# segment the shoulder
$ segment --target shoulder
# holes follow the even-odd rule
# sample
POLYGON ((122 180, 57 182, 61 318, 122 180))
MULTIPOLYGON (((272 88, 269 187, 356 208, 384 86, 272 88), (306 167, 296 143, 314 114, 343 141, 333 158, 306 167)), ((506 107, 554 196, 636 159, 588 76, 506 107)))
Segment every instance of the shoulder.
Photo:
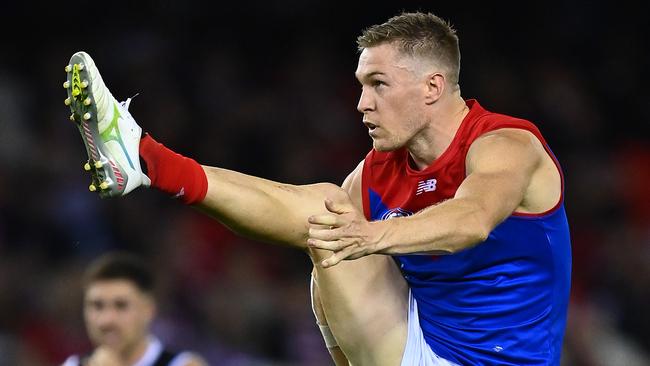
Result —
POLYGON ((547 143, 536 125, 529 120, 501 113, 487 111, 474 100, 469 103, 471 107, 472 121, 465 130, 466 142, 465 147, 467 152, 466 157, 467 169, 471 168, 470 164, 478 160, 483 162, 500 158, 514 161, 521 160, 537 163, 546 153, 547 143), (489 155, 494 155, 491 160, 489 155))
POLYGON ((500 127, 500 128, 488 131, 478 137, 472 145, 479 145, 483 144, 492 145, 509 145, 513 144, 519 146, 529 146, 538 144, 539 142, 535 134, 528 130, 514 127, 500 127))
POLYGON ((475 100, 470 100, 467 102, 470 107, 470 112, 467 118, 468 122, 464 132, 470 136, 476 137, 495 130, 507 128, 526 130, 536 136, 541 137, 539 130, 535 124, 528 120, 502 113, 493 112, 484 108, 475 100))
POLYGON ((498 165, 505 166, 509 162, 516 162, 523 163, 532 167, 539 163, 545 151, 541 142, 535 134, 527 130, 507 127, 494 130, 485 133, 472 142, 466 157, 468 172, 478 165, 498 165))
POLYGON ((482 111, 485 112, 475 116, 475 122, 471 127, 472 133, 476 139, 492 134, 502 134, 506 135, 510 132, 517 131, 526 131, 535 137, 539 140, 543 141, 543 138, 539 129, 534 123, 528 120, 500 113, 497 113, 484 110, 482 111))
POLYGON ((170 366, 208 366, 207 362, 201 357, 197 354, 189 351, 185 351, 179 353, 174 356, 168 364, 170 366))
POLYGON ((63 366, 79 366, 80 364, 80 359, 78 355, 71 355, 60 365, 63 366))

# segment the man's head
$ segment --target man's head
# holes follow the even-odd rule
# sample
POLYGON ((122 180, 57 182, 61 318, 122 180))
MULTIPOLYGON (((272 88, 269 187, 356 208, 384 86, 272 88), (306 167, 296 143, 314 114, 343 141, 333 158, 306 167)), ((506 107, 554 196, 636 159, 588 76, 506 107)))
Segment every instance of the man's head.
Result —
POLYGON ((357 109, 364 114, 364 122, 369 129, 375 149, 382 151, 389 151, 411 144, 418 144, 418 139, 429 126, 437 110, 434 104, 446 95, 451 95, 459 90, 458 82, 460 55, 457 36, 449 24, 435 15, 420 13, 404 13, 390 19, 385 23, 368 28, 358 37, 357 42, 361 52, 358 67, 355 74, 362 86, 362 92, 357 109))
POLYGON ((364 30, 357 40, 359 51, 362 52, 366 49, 386 44, 394 46, 398 52, 398 57, 409 57, 421 68, 413 71, 427 72, 425 69, 442 71, 448 85, 456 86, 459 80, 460 58, 459 42, 455 31, 448 22, 430 13, 421 13, 404 13, 391 18, 385 23, 372 26, 364 30))
POLYGON ((84 317, 89 337, 95 346, 103 345, 107 346, 122 354, 127 354, 147 338, 150 324, 155 316, 155 304, 153 296, 154 281, 151 272, 138 258, 130 254, 121 252, 116 252, 103 255, 90 264, 85 274, 84 281, 84 317))

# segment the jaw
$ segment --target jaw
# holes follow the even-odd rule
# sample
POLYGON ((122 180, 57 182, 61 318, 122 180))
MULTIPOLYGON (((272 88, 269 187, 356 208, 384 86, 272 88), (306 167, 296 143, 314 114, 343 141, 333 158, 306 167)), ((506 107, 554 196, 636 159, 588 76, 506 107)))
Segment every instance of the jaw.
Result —
POLYGON ((400 144, 395 138, 387 137, 379 138, 373 138, 373 147, 376 151, 383 152, 388 152, 397 150, 404 146, 400 144))
POLYGON ((121 351, 125 347, 124 342, 124 341, 121 336, 115 335, 105 335, 100 338, 101 340, 101 344, 109 347, 112 349, 121 351))

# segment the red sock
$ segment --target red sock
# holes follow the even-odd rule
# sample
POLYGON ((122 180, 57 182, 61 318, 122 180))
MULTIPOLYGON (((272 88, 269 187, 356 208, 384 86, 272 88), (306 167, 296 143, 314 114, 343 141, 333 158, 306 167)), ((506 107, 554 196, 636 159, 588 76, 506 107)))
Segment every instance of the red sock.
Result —
POLYGON ((145 134, 140 143, 139 151, 140 155, 146 163, 147 167, 147 174, 151 180, 151 186, 156 188, 179 199, 186 204, 194 204, 199 203, 206 197, 208 184, 206 175, 202 167, 195 160, 183 156, 174 152, 152 138, 149 134, 145 134))

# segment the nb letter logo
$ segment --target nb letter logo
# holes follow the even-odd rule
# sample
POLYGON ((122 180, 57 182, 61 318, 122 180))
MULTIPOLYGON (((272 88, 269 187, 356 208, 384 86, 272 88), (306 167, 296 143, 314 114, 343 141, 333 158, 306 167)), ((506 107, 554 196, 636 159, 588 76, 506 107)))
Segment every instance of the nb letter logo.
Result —
POLYGON ((419 182, 417 188, 416 195, 419 195, 425 192, 431 192, 436 190, 437 179, 428 179, 419 182))

